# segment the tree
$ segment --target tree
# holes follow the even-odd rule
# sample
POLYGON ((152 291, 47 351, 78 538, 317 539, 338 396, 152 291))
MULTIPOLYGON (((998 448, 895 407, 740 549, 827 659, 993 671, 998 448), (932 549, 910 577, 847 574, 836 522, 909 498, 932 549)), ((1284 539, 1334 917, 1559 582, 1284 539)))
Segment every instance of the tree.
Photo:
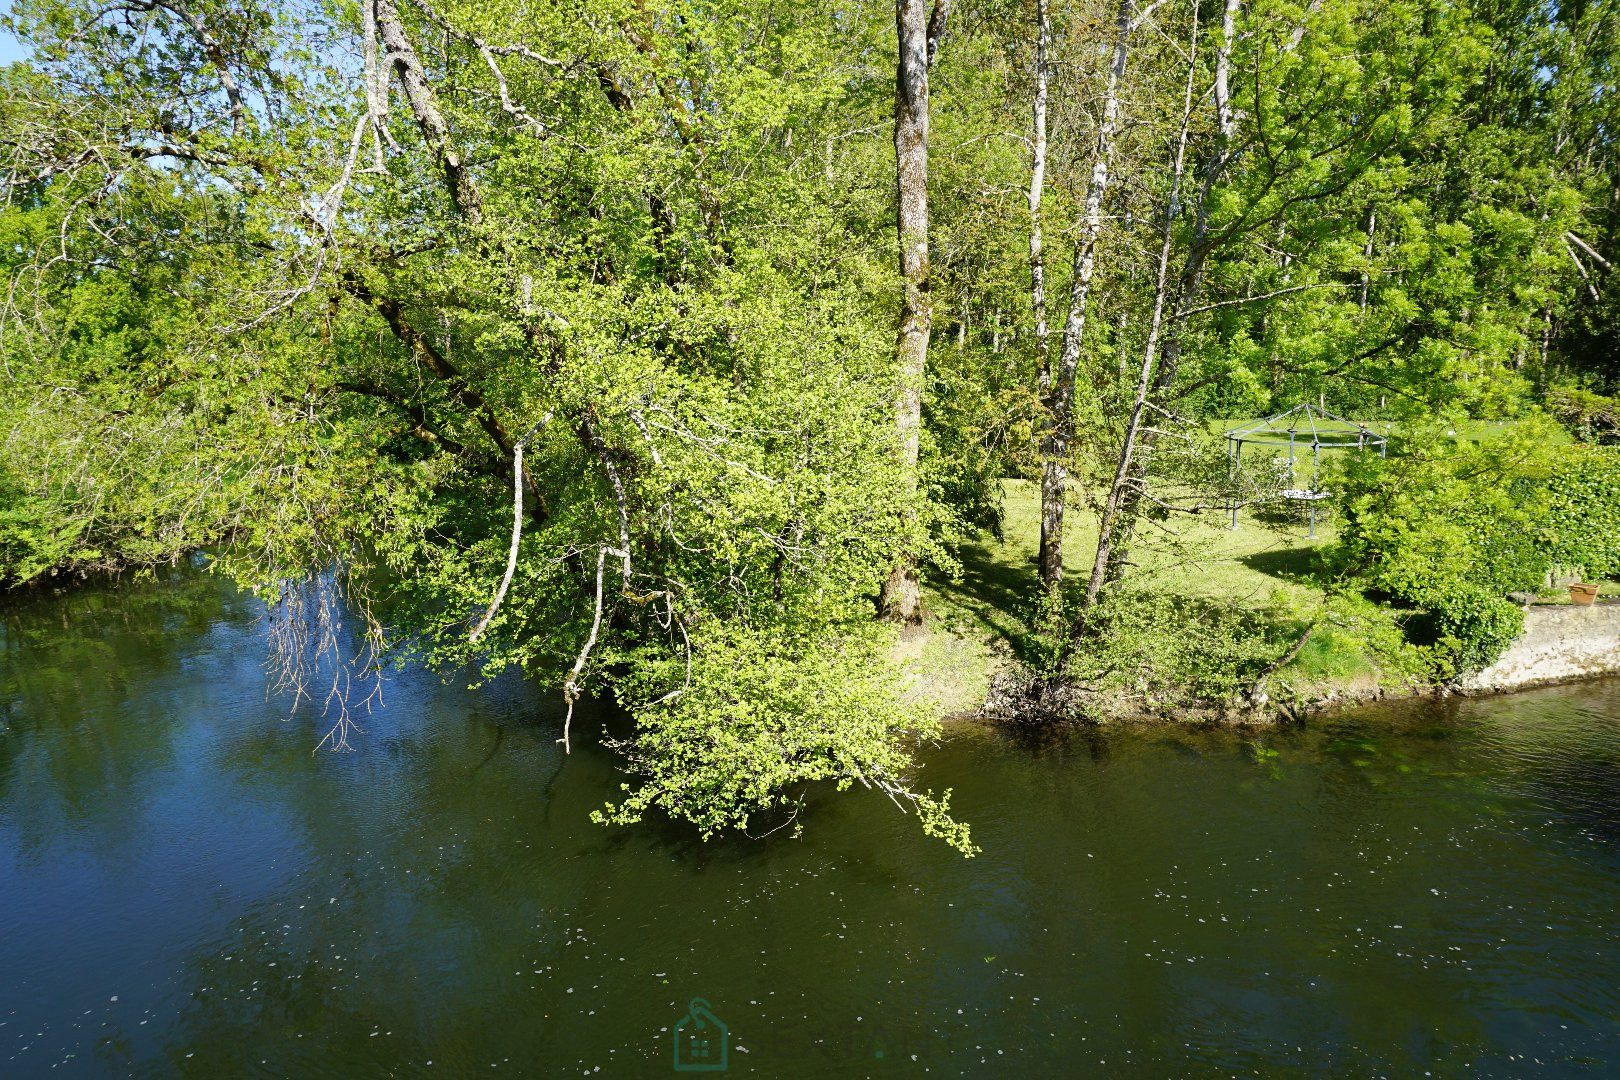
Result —
MULTIPOLYGON (((1545 300, 1547 256, 1571 205, 1567 188, 1520 180, 1480 151, 1503 140, 1475 124, 1466 96, 1488 53, 1485 33, 1460 10, 1384 9, 1364 17, 1345 5, 1320 10, 1291 32, 1292 9, 1226 6, 1204 63, 1187 61, 1186 108, 1170 142, 1167 182, 1156 202, 1162 255, 1133 393, 1123 400, 1085 606, 1125 576, 1136 523, 1145 511, 1173 513, 1179 497, 1153 490, 1153 459, 1163 420, 1174 424, 1193 394, 1221 391, 1233 399, 1265 382, 1345 396, 1346 381, 1375 388, 1372 401, 1403 396, 1413 407, 1430 408, 1465 395, 1481 410, 1516 408, 1514 356, 1522 357, 1531 314, 1545 300), (1204 99, 1212 104, 1206 115, 1190 106, 1204 99)), ((1249 408, 1269 407, 1271 394, 1259 390, 1249 408)), ((1192 492, 1186 500, 1192 510, 1210 496, 1192 492)))
MULTIPOLYGON (((894 471, 890 313, 872 299, 879 245, 845 240, 851 225, 881 214, 882 186, 841 174, 835 148, 855 113, 873 120, 880 75, 850 42, 880 40, 879 25, 765 0, 711 21, 680 7, 589 5, 570 13, 369 0, 358 9, 225 7, 203 2, 105 7, 52 1, 15 11, 38 68, 60 92, 52 99, 7 94, 3 117, 14 152, 7 215, 32 198, 71 223, 61 258, 37 230, 12 278, 51 280, 39 303, 57 303, 73 274, 93 273, 102 234, 159 263, 183 253, 187 274, 175 284, 192 325, 166 339, 158 376, 198 412, 213 444, 191 448, 201 467, 230 477, 226 506, 209 519, 234 530, 224 565, 263 594, 284 626, 324 609, 308 583, 333 582, 385 653, 493 672, 513 663, 559 684, 565 697, 610 692, 636 717, 636 735, 622 750, 639 783, 605 817, 629 821, 653 807, 712 831, 792 808, 807 781, 866 784, 921 812, 925 828, 970 851, 966 832, 910 780, 915 739, 936 730, 925 709, 904 703, 869 602, 915 533, 911 485, 894 471), (156 229, 145 218, 161 190, 183 191, 185 214, 156 229), (233 233, 210 217, 221 207, 238 223, 233 233)), ((93 411, 111 404, 77 359, 64 372, 93 411)), ((13 310, 14 333, 45 311, 13 310)), ((18 380, 37 395, 42 366, 18 380)), ((58 351, 62 322, 44 319, 58 351)))
MULTIPOLYGON (((922 422, 922 388, 932 327, 932 307, 929 294, 928 165, 929 106, 928 78, 949 18, 950 0, 934 0, 931 17, 925 0, 896 0, 897 52, 894 122, 898 215, 898 239, 902 297, 896 352, 899 386, 895 417, 902 472, 915 489, 922 422)), ((880 605, 885 615, 899 622, 918 622, 921 617, 921 600, 914 553, 906 552, 898 559, 884 583, 880 605)))
MULTIPOLYGON (((1121 0, 1118 10, 1111 64, 1108 70, 1086 194, 1081 238, 1075 244, 1069 303, 1057 370, 1050 370, 1044 323, 1044 283, 1040 277, 1038 216, 1032 229, 1031 260, 1036 282, 1038 347, 1041 366, 1040 385, 1050 418, 1042 446, 1040 576, 1049 590, 1061 585, 1063 571, 1063 524, 1067 494, 1066 460, 1074 434, 1074 401, 1077 373, 1103 228, 1103 204, 1108 191, 1120 113, 1120 91, 1127 64, 1130 37, 1138 23, 1134 0, 1121 0)), ((1036 143, 1041 150, 1036 176, 1044 176, 1044 71, 1040 83, 1036 143)), ((1044 5, 1041 9, 1041 38, 1046 37, 1044 5)), ((1038 209, 1038 199, 1032 194, 1032 218, 1038 209)), ((1038 64, 1045 64, 1042 45, 1038 64)), ((1142 17, 1151 16, 1151 5, 1142 17)))
POLYGON ((940 804, 914 788, 907 748, 934 726, 904 702, 881 624, 920 618, 919 566, 949 567, 952 543, 998 522, 1003 475, 1040 480, 1039 606, 1081 613, 1081 647, 1157 522, 1218 499, 1219 468, 1169 447, 1196 444, 1208 423, 1314 398, 1361 417, 1519 417, 1548 404, 1592 432, 1611 396, 1617 226, 1613 0, 1564 9, 1504 0, 1486 5, 1112 0, 1058 7, 896 2, 892 39, 886 8, 741 0, 699 10, 680 0, 585 1, 562 10, 439 0, 365 0, 351 7, 257 0, 18 0, 10 21, 34 55, 0 75, 6 306, 0 310, 0 580, 147 564, 221 541, 224 566, 270 601, 285 643, 318 647, 346 598, 383 653, 446 665, 522 666, 564 694, 613 694, 636 718, 623 756, 640 781, 603 816, 626 821, 658 808, 717 830, 791 807, 803 782, 867 783, 926 810, 929 827, 968 847, 940 804), (1090 573, 1063 589, 1063 543, 1073 504, 1098 515, 1090 573), (1067 296, 1055 340, 1050 298, 1067 296))

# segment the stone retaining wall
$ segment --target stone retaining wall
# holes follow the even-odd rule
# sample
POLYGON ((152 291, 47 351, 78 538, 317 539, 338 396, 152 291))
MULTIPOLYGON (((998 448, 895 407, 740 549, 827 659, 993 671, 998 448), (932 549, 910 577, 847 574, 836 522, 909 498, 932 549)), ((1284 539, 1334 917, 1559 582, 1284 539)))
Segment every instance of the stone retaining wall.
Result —
POLYGON ((1460 682, 1464 690, 1482 692, 1502 691, 1605 674, 1620 673, 1620 602, 1605 601, 1590 606, 1536 605, 1526 609, 1525 630, 1494 664, 1460 682))

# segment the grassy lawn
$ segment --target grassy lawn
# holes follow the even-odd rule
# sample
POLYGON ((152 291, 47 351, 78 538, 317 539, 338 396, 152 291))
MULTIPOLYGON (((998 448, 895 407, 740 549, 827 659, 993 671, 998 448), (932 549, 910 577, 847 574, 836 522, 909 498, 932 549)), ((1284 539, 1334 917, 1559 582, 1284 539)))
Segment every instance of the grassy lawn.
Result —
MULTIPOLYGON (((1267 525, 1245 512, 1234 529, 1225 513, 1213 511, 1138 528, 1173 528, 1173 535, 1136 545, 1137 582, 1149 581, 1159 593, 1212 601, 1244 613, 1272 613, 1279 628, 1274 649, 1278 657, 1308 621, 1316 628, 1293 662, 1275 672, 1268 686, 1273 697, 1303 699, 1410 684, 1415 672, 1415 658, 1402 643, 1392 612, 1366 602, 1334 601, 1306 579, 1335 533, 1330 522, 1319 522, 1315 539, 1308 538, 1305 525, 1267 525)), ((983 536, 960 549, 961 573, 955 580, 936 573, 923 586, 933 630, 917 636, 905 658, 936 699, 966 701, 966 688, 987 685, 989 672, 1011 659, 1030 659, 1022 652, 1030 638, 1033 600, 1039 595, 1036 555, 1039 536, 1037 487, 1027 480, 1004 482, 1004 538, 983 536)), ((1088 578, 1096 536, 1094 515, 1085 508, 1071 506, 1066 522, 1065 576, 1078 584, 1088 578)), ((1204 686, 1206 676, 1186 670, 1186 686, 1204 686)))
MULTIPOLYGON (((1475 442, 1484 441, 1508 431, 1522 422, 1515 420, 1471 420, 1462 421, 1455 430, 1467 439, 1475 442)), ((1256 425, 1266 419, 1257 417, 1243 420, 1209 420, 1206 427, 1212 434, 1223 435, 1227 432, 1256 425)), ((1364 421, 1366 427, 1376 434, 1388 436, 1400 426, 1395 421, 1364 421)), ((1571 445, 1574 439, 1568 432, 1560 428, 1551 431, 1547 442, 1552 445, 1571 445)), ((1353 426, 1343 425, 1333 425, 1334 430, 1354 431, 1353 426)), ((1302 423, 1301 431, 1309 431, 1302 423)))
MULTIPOLYGON (((1220 509, 1141 522, 1132 552, 1132 585, 1175 600, 1167 606, 1181 622, 1159 621, 1171 629, 1166 637, 1106 669, 1141 685, 1144 672, 1187 662, 1180 686, 1218 685, 1221 673, 1262 669, 1264 649, 1279 659, 1309 626, 1311 633, 1293 661, 1269 675, 1275 697, 1287 692, 1301 701, 1316 694, 1389 689, 1433 676, 1442 660, 1409 639, 1410 613, 1352 593, 1329 593, 1316 585, 1324 549, 1337 537, 1330 505, 1320 503, 1314 538, 1304 521, 1263 520, 1252 510, 1240 513, 1236 527, 1220 509), (1262 643, 1242 653, 1220 650, 1238 640, 1262 643)), ((1043 644, 1033 632, 1040 591, 1036 563, 1039 540, 1038 485, 1027 479, 1003 479, 1003 536, 980 535, 959 547, 960 574, 933 573, 924 580, 924 598, 931 626, 907 640, 917 671, 948 673, 959 698, 980 679, 979 674, 1013 658, 1037 662, 1043 644)), ((1096 515, 1083 504, 1083 493, 1071 493, 1064 543, 1066 583, 1079 589, 1088 578, 1096 541, 1096 515)), ((1474 440, 1490 439, 1513 425, 1513 421, 1469 421, 1457 433, 1474 440)), ((1330 488, 1342 455, 1324 452, 1322 486, 1330 488)), ((1298 486, 1311 485, 1309 447, 1300 450, 1298 486)), ((1244 460, 1287 454, 1285 447, 1253 446, 1244 460)), ((1547 589, 1540 602, 1569 603, 1566 589, 1547 589)), ((1211 421, 1215 434, 1245 426, 1243 420, 1211 421)), ((1602 597, 1620 596, 1620 583, 1600 582, 1602 597)), ((1156 600, 1131 600, 1135 611, 1155 610, 1156 600)), ((1368 428, 1383 434, 1392 425, 1369 422, 1368 428)))
MULTIPOLYGON (((1333 538, 1332 524, 1319 522, 1315 541, 1307 538, 1305 525, 1269 527, 1242 513, 1234 530, 1227 515, 1213 510, 1199 515, 1178 515, 1164 526, 1174 529, 1176 556, 1148 552, 1162 547, 1146 535, 1159 524, 1143 523, 1145 543, 1136 546, 1142 570, 1164 589, 1184 595, 1227 600, 1240 605, 1262 606, 1283 598, 1304 602, 1322 593, 1298 580, 1313 564, 1321 547, 1333 538)), ((932 616, 959 633, 991 636, 1013 643, 1025 632, 1029 605, 1038 592, 1039 507, 1037 486, 1029 480, 1004 480, 1004 539, 985 535, 959 549, 962 571, 957 581, 935 574, 925 584, 925 600, 932 616)), ((1096 517, 1083 507, 1071 507, 1065 519, 1065 572, 1068 579, 1087 579, 1096 541, 1096 517)))

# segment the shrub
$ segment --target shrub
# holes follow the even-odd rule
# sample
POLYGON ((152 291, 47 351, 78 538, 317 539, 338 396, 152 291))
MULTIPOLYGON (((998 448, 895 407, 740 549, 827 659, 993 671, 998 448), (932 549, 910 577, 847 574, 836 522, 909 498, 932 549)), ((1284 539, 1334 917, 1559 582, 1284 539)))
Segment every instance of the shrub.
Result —
POLYGON ((1476 670, 1492 662, 1522 628, 1522 611, 1504 598, 1507 592, 1537 588, 1557 553, 1549 532, 1548 477, 1553 474, 1556 452, 1549 449, 1543 424, 1529 423, 1486 443, 1471 443, 1437 430, 1404 440, 1388 460, 1365 455, 1351 462, 1341 484, 1342 529, 1328 559, 1344 575, 1431 615, 1437 639, 1455 673, 1476 670))
POLYGON ((26 496, 0 482, 0 589, 32 581, 67 559, 75 537, 52 524, 57 520, 56 509, 44 500, 26 496))
POLYGON ((1559 387, 1548 391, 1547 402, 1550 411, 1575 437, 1585 442, 1620 441, 1620 400, 1576 387, 1559 387))
POLYGON ((1544 523, 1551 542, 1550 561, 1555 565, 1579 567, 1588 578, 1620 578, 1620 447, 1575 446, 1561 449, 1553 472, 1547 483, 1548 497, 1544 523))
POLYGON ((1301 626, 1274 613, 1201 598, 1163 594, 1144 589, 1106 594, 1089 618, 1093 631, 1068 658, 1063 674, 1068 681, 1093 689, 1124 691, 1160 707, 1185 707, 1232 699, 1251 688, 1262 672, 1298 637, 1301 626))
POLYGON ((1522 631, 1524 626, 1523 608, 1485 588, 1462 589, 1439 600, 1435 608, 1435 628, 1441 637, 1439 643, 1459 672, 1480 670, 1494 661, 1522 631))

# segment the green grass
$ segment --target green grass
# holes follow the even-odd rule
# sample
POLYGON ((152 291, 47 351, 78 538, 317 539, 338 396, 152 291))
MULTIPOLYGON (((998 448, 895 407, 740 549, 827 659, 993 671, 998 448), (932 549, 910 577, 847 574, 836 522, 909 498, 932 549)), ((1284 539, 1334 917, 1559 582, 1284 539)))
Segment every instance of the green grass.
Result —
MULTIPOLYGON (((1146 542, 1136 545, 1140 575, 1152 578, 1156 586, 1178 594, 1257 607, 1283 602, 1304 607, 1323 593, 1302 579, 1316 563, 1322 547, 1333 539, 1332 523, 1319 522, 1315 541, 1307 538, 1305 525, 1269 527, 1242 513, 1234 530, 1224 512, 1210 511, 1196 516, 1178 514, 1163 526, 1173 530, 1175 545, 1162 545, 1147 534, 1162 527, 1148 522, 1139 527, 1146 542), (1172 546, 1176 555, 1163 553, 1172 546)), ((956 581, 935 573, 925 584, 925 601, 932 615, 959 632, 992 635, 1015 647, 1028 628, 1029 607, 1038 593, 1039 504, 1037 486, 1028 480, 1005 479, 1003 539, 985 535, 958 550, 962 570, 956 581)), ((1088 578, 1096 541, 1096 517, 1083 507, 1071 506, 1065 518, 1065 578, 1082 581, 1088 578)))
MULTIPOLYGON (((1404 640, 1400 613, 1356 596, 1330 595, 1316 584, 1324 550, 1337 536, 1329 507, 1320 504, 1315 538, 1308 536, 1305 522, 1271 523, 1244 511, 1233 528, 1229 516, 1218 509, 1195 515, 1175 513, 1162 522, 1143 520, 1132 553, 1132 583, 1164 594, 1258 615, 1275 629, 1274 639, 1292 641, 1309 621, 1316 627, 1294 661, 1272 679, 1287 692, 1398 685, 1417 679, 1432 661, 1404 640)), ((970 648, 947 663, 922 657, 922 666, 974 672, 998 655, 1033 660, 1041 644, 1032 622, 1041 593, 1038 580, 1039 509, 1037 485, 1026 479, 1003 480, 1003 536, 981 535, 958 548, 959 575, 930 574, 924 582, 924 601, 935 628, 944 628, 970 648)), ((1072 493, 1064 529, 1065 579, 1078 588, 1088 579, 1096 541, 1096 515, 1084 505, 1083 493, 1072 493)), ((1461 422, 1457 433, 1474 440, 1489 439, 1514 425, 1515 421, 1461 422)), ((1210 421, 1209 430, 1218 434, 1254 421, 1210 421)), ((1368 427, 1382 435, 1396 426, 1388 422, 1369 422, 1368 427)), ((1334 467, 1339 453, 1323 452, 1324 471, 1334 467)), ((1620 593, 1620 585, 1604 583, 1603 596, 1620 593)), ((1308 448, 1299 460, 1302 471, 1311 468, 1308 448)), ((1191 684, 1210 674, 1188 671, 1191 684)), ((1567 444, 1568 436, 1561 432, 1548 438, 1567 444)))
MULTIPOLYGON (((1483 420, 1472 419, 1461 421, 1453 430, 1470 441, 1481 442, 1496 437, 1520 424, 1518 420, 1483 420)), ((1222 435, 1228 432, 1258 424, 1267 418, 1258 417, 1245 419, 1209 420, 1206 425, 1211 434, 1222 435)), ((1401 426, 1397 421, 1363 421, 1370 431, 1380 435, 1389 436, 1397 432, 1401 426)), ((1574 440, 1568 432, 1561 428, 1549 428, 1548 445, 1571 445, 1574 440)), ((1346 425, 1333 425, 1333 430, 1353 432, 1354 428, 1346 425)))

